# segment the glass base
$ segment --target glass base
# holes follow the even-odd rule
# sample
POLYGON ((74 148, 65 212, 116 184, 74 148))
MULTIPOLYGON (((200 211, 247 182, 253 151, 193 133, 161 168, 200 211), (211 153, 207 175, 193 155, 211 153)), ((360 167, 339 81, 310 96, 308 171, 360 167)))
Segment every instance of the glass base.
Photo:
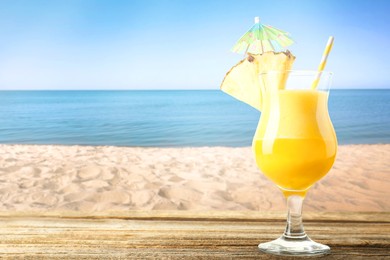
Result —
POLYGON ((277 255, 293 255, 300 256, 321 255, 330 254, 330 247, 325 245, 314 242, 309 237, 305 235, 301 237, 297 238, 290 238, 284 235, 279 238, 270 242, 262 243, 258 245, 259 250, 266 253, 277 255))

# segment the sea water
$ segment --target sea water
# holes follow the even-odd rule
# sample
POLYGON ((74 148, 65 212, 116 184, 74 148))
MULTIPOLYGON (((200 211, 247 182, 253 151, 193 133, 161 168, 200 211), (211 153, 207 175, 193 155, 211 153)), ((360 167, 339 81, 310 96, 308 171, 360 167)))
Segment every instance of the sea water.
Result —
MULTIPOLYGON (((121 146, 166 147, 199 146, 250 146, 260 115, 258 111, 218 90, 131 90, 127 91, 0 91, 0 143, 7 144, 115 145, 121 146)), ((329 111, 340 144, 359 144, 390 143, 390 90, 331 90, 329 100, 329 111)))

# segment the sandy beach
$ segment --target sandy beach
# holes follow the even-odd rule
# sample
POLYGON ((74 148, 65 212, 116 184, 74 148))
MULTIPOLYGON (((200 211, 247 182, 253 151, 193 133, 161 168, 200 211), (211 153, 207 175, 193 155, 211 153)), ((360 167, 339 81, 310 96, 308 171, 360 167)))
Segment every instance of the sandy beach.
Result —
MULTIPOLYGON (((0 211, 110 211, 143 210, 255 210, 260 211, 285 210, 284 198, 278 188, 265 177, 256 167, 250 147, 238 148, 216 147, 184 148, 140 148, 134 147, 86 146, 26 145, 0 145, 0 211)), ((319 182, 314 185, 308 193, 304 207, 304 211, 390 211, 390 144, 383 145, 349 145, 339 146, 337 160, 329 174, 319 182)))

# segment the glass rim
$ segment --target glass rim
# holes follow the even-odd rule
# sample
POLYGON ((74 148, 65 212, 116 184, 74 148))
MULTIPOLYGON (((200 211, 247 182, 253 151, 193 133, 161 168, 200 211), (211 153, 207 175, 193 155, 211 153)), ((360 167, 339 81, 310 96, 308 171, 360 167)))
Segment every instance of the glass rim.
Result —
POLYGON ((298 73, 294 75, 303 75, 301 76, 308 75, 324 74, 328 74, 329 76, 333 76, 334 73, 332 71, 328 71, 308 70, 267 70, 269 71, 262 72, 258 74, 259 76, 267 74, 286 73, 298 73))

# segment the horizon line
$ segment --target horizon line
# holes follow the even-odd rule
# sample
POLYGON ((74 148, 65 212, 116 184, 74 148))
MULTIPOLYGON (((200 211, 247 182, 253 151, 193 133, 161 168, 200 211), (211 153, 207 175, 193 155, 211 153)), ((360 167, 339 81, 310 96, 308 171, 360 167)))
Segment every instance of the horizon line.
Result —
MULTIPOLYGON (((208 88, 202 89, 204 88, 184 89, 175 88, 169 89, 155 89, 149 88, 151 89, 0 89, 0 91, 213 91, 222 90, 219 88, 208 88)), ((376 87, 374 88, 332 88, 329 90, 383 90, 390 90, 390 87, 386 87, 382 88, 380 87, 376 87)))

